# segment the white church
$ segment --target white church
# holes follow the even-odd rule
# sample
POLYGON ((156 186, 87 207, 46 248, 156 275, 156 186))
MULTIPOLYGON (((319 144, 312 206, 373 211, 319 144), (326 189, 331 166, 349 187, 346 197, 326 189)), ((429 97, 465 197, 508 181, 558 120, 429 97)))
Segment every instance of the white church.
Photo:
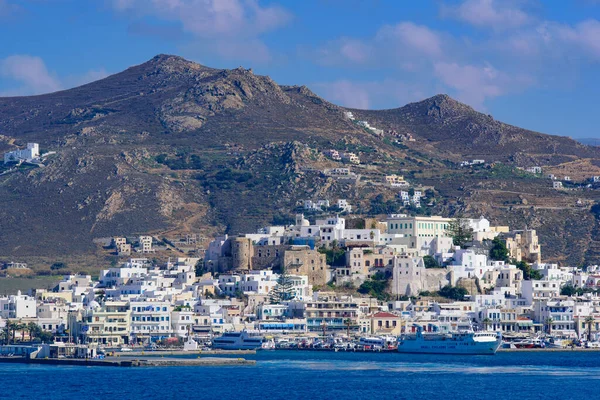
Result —
POLYGON ((10 152, 4 153, 4 164, 12 162, 31 162, 40 159, 39 143, 28 143, 26 149, 20 150, 15 150, 10 152))

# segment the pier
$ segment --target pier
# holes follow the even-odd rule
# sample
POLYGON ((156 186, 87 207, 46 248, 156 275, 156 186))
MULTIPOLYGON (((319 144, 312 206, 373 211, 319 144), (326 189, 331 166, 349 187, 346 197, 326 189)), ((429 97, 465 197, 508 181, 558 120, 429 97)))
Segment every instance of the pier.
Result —
POLYGON ((119 357, 109 357, 102 359, 86 359, 64 358, 43 358, 39 359, 35 358, 31 359, 23 357, 0 357, 0 363, 28 364, 49 365, 92 366, 119 367, 154 367, 177 366, 248 366, 255 365, 255 361, 238 358, 205 357, 192 359, 169 357, 160 357, 140 358, 132 356, 123 356, 119 357))

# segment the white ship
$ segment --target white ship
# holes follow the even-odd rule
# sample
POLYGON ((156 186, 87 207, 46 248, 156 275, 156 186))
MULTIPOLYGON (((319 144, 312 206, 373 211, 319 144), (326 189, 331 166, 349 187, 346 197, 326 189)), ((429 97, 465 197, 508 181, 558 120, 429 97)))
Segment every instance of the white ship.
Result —
POLYGON ((242 332, 227 332, 222 334, 222 336, 214 338, 212 341, 212 347, 216 349, 235 350, 253 350, 263 348, 263 347, 268 348, 268 342, 259 332, 240 331, 242 332))
POLYGON ((405 353, 453 354, 474 355, 494 355, 502 343, 502 337, 500 333, 483 331, 481 332, 476 332, 469 330, 445 333, 423 333, 419 326, 415 334, 404 334, 398 340, 398 352, 405 353))

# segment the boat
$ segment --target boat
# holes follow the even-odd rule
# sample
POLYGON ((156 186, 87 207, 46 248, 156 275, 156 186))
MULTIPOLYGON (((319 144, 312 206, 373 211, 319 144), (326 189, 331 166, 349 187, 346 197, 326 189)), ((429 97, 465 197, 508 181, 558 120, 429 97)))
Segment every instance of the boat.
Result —
POLYGON ((544 347, 550 349, 563 349, 568 347, 572 345, 572 340, 550 336, 551 337, 546 337, 543 342, 544 343, 544 347))
POLYGON ((502 343, 502 338, 501 333, 495 332, 466 330, 444 333, 424 333, 421 327, 417 327, 416 334, 403 334, 398 340, 397 351, 401 353, 447 354, 480 355, 491 355, 495 354, 502 343))
POLYGON ((528 338, 524 339, 512 342, 514 346, 514 348, 521 349, 546 348, 545 347, 545 343, 539 338, 528 338))
POLYGON ((384 339, 379 337, 361 337, 358 342, 359 346, 361 346, 366 350, 380 351, 386 347, 386 343, 384 339))
POLYGON ((260 333, 245 331, 246 330, 238 332, 227 332, 218 337, 213 338, 212 342, 212 346, 214 349, 235 350, 254 350, 263 348, 263 343, 267 341, 260 333))

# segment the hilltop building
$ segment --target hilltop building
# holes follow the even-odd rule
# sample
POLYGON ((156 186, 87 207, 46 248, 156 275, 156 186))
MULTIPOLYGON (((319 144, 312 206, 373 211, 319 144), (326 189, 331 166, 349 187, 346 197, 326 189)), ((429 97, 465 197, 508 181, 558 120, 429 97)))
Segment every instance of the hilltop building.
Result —
POLYGON ((4 164, 12 162, 30 162, 39 160, 40 156, 39 143, 27 143, 26 149, 19 150, 15 150, 10 152, 4 153, 4 164))

